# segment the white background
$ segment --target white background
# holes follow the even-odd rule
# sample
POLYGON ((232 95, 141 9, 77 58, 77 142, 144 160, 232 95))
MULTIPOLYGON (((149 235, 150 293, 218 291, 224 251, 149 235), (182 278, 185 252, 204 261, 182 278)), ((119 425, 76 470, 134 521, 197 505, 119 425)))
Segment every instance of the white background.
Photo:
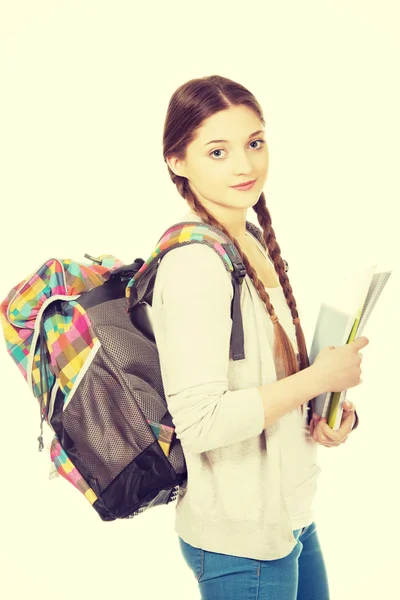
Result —
MULTIPOLYGON (((348 392, 360 415, 360 426, 340 448, 320 448, 321 475, 316 503, 318 529, 330 580, 332 600, 398 598, 399 544, 399 394, 398 377, 399 303, 399 108, 400 6, 395 0, 214 1, 137 3, 128 1, 0 1, 0 100, 1 296, 50 256, 83 259, 83 254, 111 253, 130 263, 136 257, 147 258, 163 232, 186 212, 187 206, 169 179, 162 155, 162 129, 169 99, 176 88, 189 79, 217 73, 240 82, 255 94, 265 113, 271 167, 264 190, 283 257, 289 261, 291 281, 309 346, 320 302, 328 301, 350 267, 372 263, 394 271, 364 333, 371 340, 364 352, 362 385, 348 392)), ((200 598, 195 580, 182 558, 174 528, 174 505, 158 507, 131 521, 103 523, 81 494, 63 479, 48 481, 49 454, 38 452, 39 407, 4 347, 0 354, 1 385, 0 484, 0 597, 5 600, 40 599, 76 600, 144 597, 183 600, 200 598)), ((46 446, 52 437, 46 425, 46 446)), ((247 218, 257 222, 251 209, 247 218)))

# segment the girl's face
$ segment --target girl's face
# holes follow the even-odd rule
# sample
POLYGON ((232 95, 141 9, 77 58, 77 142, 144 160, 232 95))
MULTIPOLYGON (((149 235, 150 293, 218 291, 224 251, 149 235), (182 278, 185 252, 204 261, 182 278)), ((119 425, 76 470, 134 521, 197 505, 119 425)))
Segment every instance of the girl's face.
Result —
POLYGON ((240 105, 219 112, 207 119, 199 129, 196 138, 187 146, 186 159, 169 163, 172 170, 177 174, 187 178, 190 187, 205 207, 216 213, 225 212, 224 208, 237 209, 245 215, 248 208, 257 203, 267 177, 269 157, 263 125, 254 111, 246 106, 240 105), (249 191, 241 191, 230 187, 256 179, 254 186, 249 191))

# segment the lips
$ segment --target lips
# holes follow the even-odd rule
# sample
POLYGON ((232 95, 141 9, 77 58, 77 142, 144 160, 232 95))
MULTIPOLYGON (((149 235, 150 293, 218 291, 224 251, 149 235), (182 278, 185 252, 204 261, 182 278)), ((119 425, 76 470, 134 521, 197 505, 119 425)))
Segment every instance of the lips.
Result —
POLYGON ((246 186, 255 182, 255 178, 254 180, 249 180, 251 181, 244 182, 235 186, 231 186, 229 187, 236 188, 246 187, 246 186))

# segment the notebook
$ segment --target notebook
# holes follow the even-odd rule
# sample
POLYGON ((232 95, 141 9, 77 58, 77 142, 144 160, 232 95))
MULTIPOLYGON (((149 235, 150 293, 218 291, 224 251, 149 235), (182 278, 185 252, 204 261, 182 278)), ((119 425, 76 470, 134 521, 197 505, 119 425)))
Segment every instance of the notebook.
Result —
MULTIPOLYGON (((325 303, 321 303, 320 309, 314 333, 311 349, 309 353, 309 361, 311 366, 320 351, 327 346, 341 346, 346 344, 354 324, 356 315, 347 313, 325 303)), ((318 395, 315 399, 315 413, 323 417, 327 417, 332 391, 318 395)))
MULTIPOLYGON (((389 278, 392 271, 386 271, 378 273, 374 273, 376 265, 362 269, 352 280, 346 280, 346 287, 344 291, 348 297, 347 310, 342 310, 346 303, 341 301, 341 308, 323 303, 321 305, 309 354, 310 366, 320 351, 327 346, 341 346, 353 341, 362 335, 369 318, 389 278), (358 305, 358 310, 354 310, 355 298, 358 305)), ((315 397, 315 412, 322 417, 326 417, 330 427, 335 430, 339 428, 342 420, 343 406, 346 397, 347 389, 340 392, 328 392, 315 397)))

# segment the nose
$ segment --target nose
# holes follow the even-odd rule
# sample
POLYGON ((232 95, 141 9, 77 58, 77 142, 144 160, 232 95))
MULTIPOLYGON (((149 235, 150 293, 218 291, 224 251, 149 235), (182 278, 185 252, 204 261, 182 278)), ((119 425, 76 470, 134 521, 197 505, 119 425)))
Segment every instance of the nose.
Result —
MULTIPOLYGON (((254 171, 254 169, 251 158, 245 153, 240 153, 234 160, 234 164, 233 175, 237 176, 244 175, 251 175, 254 171)), ((249 177, 250 180, 253 177, 249 177)))

